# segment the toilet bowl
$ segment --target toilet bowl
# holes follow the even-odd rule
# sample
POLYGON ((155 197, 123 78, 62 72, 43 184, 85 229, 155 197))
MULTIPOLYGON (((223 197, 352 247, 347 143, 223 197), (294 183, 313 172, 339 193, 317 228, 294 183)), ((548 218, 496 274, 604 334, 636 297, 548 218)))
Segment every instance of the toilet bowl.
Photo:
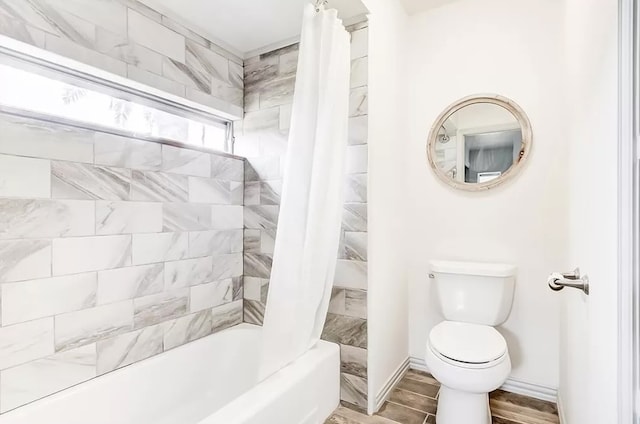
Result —
POLYGON ((441 383, 436 420, 437 424, 491 424, 488 393, 500 387, 506 380, 511 370, 511 364, 506 342, 500 333, 491 326, 451 321, 444 321, 434 327, 430 333, 426 351, 426 364, 433 376, 441 383))

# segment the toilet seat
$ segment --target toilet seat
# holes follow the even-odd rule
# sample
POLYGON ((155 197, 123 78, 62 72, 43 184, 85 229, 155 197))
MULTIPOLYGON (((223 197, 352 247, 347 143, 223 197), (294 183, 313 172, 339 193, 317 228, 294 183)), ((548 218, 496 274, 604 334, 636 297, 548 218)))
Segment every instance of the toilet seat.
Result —
POLYGON ((503 336, 491 326, 449 321, 443 321, 432 329, 429 336, 429 346, 435 355, 444 361, 452 365, 467 368, 485 368, 493 366, 496 362, 500 362, 507 353, 507 345, 503 336))

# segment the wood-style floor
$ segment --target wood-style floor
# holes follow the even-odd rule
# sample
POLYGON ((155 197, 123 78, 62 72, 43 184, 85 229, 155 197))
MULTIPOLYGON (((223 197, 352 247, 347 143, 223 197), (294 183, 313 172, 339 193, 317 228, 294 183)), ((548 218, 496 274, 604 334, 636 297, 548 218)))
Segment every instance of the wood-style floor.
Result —
MULTIPOLYGON (((436 424, 435 416, 437 405, 437 397, 440 384, 430 375, 419 371, 409 370, 393 391, 378 413, 371 417, 344 407, 339 407, 324 424, 436 424)), ((493 416, 493 424, 559 424, 556 404, 498 390, 490 394, 491 411, 493 416)))

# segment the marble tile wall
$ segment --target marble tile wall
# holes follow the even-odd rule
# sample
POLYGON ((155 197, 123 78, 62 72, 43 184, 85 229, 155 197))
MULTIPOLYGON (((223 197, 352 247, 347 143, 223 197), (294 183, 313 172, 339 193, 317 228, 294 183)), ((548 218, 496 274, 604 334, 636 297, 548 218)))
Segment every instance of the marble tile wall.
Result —
MULTIPOLYGON (((279 208, 284 163, 297 65, 298 45, 293 45, 244 61, 244 91, 245 119, 237 124, 236 152, 248 158, 245 166, 244 262, 244 316, 247 323, 262 324, 267 297, 279 208)), ((348 175, 345 182, 345 199, 341 242, 331 303, 323 338, 340 344, 342 368, 342 402, 355 409, 366 409, 367 405, 367 179, 368 164, 367 133, 368 118, 367 113, 368 30, 366 22, 348 28, 352 36, 351 63, 351 84, 348 159, 348 175)))
POLYGON ((243 101, 243 63, 241 59, 180 24, 135 0, 110 0, 92 1, 70 0, 0 0, 0 34, 7 36, 170 93, 229 112, 241 113, 243 101))
MULTIPOLYGON (((13 117, 0 114, 0 414, 63 389, 146 358, 241 322, 243 309, 243 160, 13 117)), ((104 25, 114 26, 119 23, 105 15, 104 25)))

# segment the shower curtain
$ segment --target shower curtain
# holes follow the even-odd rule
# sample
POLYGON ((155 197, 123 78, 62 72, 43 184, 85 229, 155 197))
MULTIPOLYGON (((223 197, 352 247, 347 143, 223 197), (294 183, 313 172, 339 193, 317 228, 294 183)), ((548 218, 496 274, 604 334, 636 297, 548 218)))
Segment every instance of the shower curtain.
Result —
POLYGON ((310 4, 305 7, 288 146, 284 171, 284 179, 271 276, 263 327, 262 359, 260 373, 261 378, 267 377, 293 361, 316 344, 322 333, 330 299, 340 237, 347 138, 350 65, 350 43, 349 36, 334 10, 317 9, 310 4))

